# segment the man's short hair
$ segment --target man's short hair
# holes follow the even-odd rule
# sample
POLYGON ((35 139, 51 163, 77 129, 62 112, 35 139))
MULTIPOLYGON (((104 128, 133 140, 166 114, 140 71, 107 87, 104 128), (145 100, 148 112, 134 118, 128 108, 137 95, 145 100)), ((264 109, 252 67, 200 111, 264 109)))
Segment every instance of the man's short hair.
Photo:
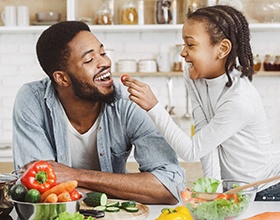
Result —
POLYGON ((59 70, 67 70, 67 61, 70 55, 70 49, 68 45, 77 34, 82 31, 91 31, 87 24, 79 21, 63 21, 55 24, 51 26, 42 33, 37 42, 36 49, 37 57, 42 68, 49 77, 53 80, 53 72, 59 70))

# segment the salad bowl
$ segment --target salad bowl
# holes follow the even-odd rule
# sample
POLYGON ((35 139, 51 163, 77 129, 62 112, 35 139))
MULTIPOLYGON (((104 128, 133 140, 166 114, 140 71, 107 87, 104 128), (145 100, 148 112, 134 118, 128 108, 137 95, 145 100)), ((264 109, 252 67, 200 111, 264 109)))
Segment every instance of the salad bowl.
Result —
POLYGON ((247 182, 234 180, 218 180, 204 177, 199 179, 195 182, 188 182, 180 184, 178 188, 180 195, 181 203, 188 208, 192 215, 194 219, 199 220, 227 220, 238 219, 248 208, 253 202, 255 198, 257 190, 257 185, 243 190, 237 193, 230 194, 224 193, 227 191, 234 188, 244 185, 248 184, 247 182))

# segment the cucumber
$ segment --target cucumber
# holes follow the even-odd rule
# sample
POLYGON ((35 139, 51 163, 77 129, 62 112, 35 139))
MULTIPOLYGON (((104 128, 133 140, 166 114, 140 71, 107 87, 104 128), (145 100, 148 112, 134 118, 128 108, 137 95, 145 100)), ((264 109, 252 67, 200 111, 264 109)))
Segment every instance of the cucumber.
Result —
POLYGON ((138 207, 127 207, 124 209, 128 212, 138 212, 139 211, 138 207))
POLYGON ((118 207, 107 207, 106 210, 108 212, 119 212, 120 210, 120 208, 118 207))
POLYGON ((128 207, 136 207, 136 202, 134 201, 125 201, 127 202, 122 202, 121 205, 122 208, 124 209, 128 207))
POLYGON ((97 206, 93 208, 93 210, 100 211, 105 211, 106 210, 106 206, 97 206))
POLYGON ((119 207, 119 201, 111 201, 113 202, 108 202, 106 205, 106 207, 119 207))
POLYGON ((107 203, 108 198, 106 194, 105 193, 97 192, 88 192, 90 193, 86 193, 86 198, 83 200, 86 205, 94 207, 97 206, 105 206, 107 203))

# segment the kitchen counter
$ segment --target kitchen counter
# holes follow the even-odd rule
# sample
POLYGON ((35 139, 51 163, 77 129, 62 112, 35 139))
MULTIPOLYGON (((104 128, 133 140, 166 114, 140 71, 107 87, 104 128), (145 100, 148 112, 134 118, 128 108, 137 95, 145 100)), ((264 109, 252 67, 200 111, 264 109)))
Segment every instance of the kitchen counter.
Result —
MULTIPOLYGON (((246 218, 251 217, 257 214, 264 212, 272 212, 272 211, 276 212, 280 212, 280 202, 254 202, 252 205, 243 216, 238 219, 239 220, 246 218)), ((154 220, 160 215, 161 211, 162 208, 169 207, 174 207, 176 206, 160 205, 148 205, 149 209, 149 216, 145 219, 148 220, 154 220)), ((15 210, 14 208, 12 212, 10 215, 13 220, 19 220, 19 218, 17 218, 17 215, 15 210)))

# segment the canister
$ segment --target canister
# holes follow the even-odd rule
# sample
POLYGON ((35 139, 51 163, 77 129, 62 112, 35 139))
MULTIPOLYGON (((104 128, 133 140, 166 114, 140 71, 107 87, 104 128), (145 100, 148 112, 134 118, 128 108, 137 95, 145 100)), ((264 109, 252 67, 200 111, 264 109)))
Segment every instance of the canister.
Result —
POLYGON ((136 60, 132 59, 120 59, 118 62, 118 72, 136 72, 137 70, 137 64, 136 60))
POLYGON ((157 72, 157 63, 155 59, 141 59, 143 60, 139 60, 138 65, 138 71, 141 72, 157 72))

